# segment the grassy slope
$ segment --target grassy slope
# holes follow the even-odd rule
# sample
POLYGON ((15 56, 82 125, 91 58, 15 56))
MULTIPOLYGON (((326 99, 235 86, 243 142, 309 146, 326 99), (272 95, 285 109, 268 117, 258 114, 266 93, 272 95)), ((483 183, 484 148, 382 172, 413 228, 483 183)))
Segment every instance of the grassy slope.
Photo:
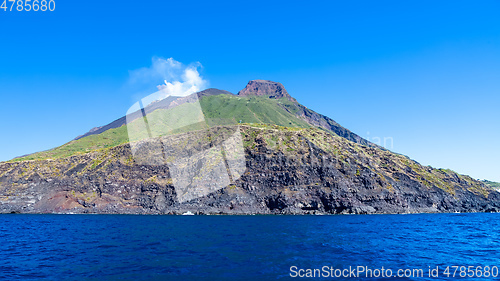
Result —
MULTIPOLYGON (((207 123, 211 126, 244 123, 257 123, 274 124, 287 127, 294 127, 309 128, 309 124, 283 109, 282 106, 286 107, 293 112, 294 107, 293 103, 284 98, 278 100, 265 97, 241 97, 226 94, 220 95, 203 97, 200 101, 207 123)), ((29 155, 11 160, 11 161, 17 161, 47 159, 54 159, 66 157, 77 154, 85 153, 96 150, 108 148, 129 142, 127 127, 124 126, 106 131, 98 135, 93 135, 77 140, 72 141, 54 149, 29 155)), ((147 119, 153 119, 167 127, 176 116, 185 116, 185 112, 190 105, 184 104, 169 110, 158 110, 152 113, 147 119)), ((181 133, 187 130, 196 129, 201 129, 197 126, 176 130, 175 133, 181 133)), ((161 135, 165 134, 165 131, 155 131, 154 133, 161 135)), ((139 120, 132 122, 136 124, 139 120)))
POLYGON ((242 97, 226 95, 220 95, 202 99, 201 104, 207 118, 216 120, 219 118, 224 119, 228 119, 235 123, 255 123, 274 124, 287 127, 299 127, 306 128, 311 126, 308 123, 300 119, 283 109, 282 106, 291 106, 293 103, 284 98, 278 100, 255 96, 249 97, 242 97))

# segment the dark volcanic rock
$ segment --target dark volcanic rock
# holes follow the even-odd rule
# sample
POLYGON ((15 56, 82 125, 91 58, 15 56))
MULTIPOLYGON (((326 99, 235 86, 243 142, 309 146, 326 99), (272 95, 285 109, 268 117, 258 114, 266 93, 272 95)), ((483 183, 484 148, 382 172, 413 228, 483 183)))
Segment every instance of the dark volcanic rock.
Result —
MULTIPOLYGON (((137 164, 132 157, 129 144, 62 159, 0 163, 0 213, 122 213, 149 214, 181 214, 188 211, 197 214, 360 214, 383 213, 458 212, 495 212, 500 210, 500 194, 480 182, 448 170, 440 170, 422 166, 406 157, 373 147, 360 145, 317 129, 288 129, 276 126, 261 128, 242 126, 245 147, 246 171, 241 177, 228 187, 180 204, 167 165, 151 166, 137 164)), ((188 133, 184 137, 196 144, 197 133, 188 133)))
POLYGON ((320 127, 331 131, 340 136, 356 143, 369 146, 375 145, 356 134, 345 128, 336 122, 332 119, 326 116, 320 114, 300 104, 297 104, 298 111, 295 113, 298 117, 303 119, 313 126, 320 127))

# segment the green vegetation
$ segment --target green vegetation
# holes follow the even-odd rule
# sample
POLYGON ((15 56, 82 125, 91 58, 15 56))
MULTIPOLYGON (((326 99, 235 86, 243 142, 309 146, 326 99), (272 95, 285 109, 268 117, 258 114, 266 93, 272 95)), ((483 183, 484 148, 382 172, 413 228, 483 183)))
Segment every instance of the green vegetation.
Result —
POLYGON ((289 101, 285 98, 279 99, 271 99, 267 97, 261 96, 242 97, 230 95, 218 95, 203 98, 200 102, 202 108, 206 119, 214 125, 222 125, 220 119, 225 120, 226 125, 228 122, 233 124, 242 123, 251 123, 274 124, 286 127, 294 127, 307 128, 311 126, 305 121, 296 117, 293 112, 298 110, 295 103, 289 101), (293 111, 291 113, 283 108, 293 111))
POLYGON ((99 135, 93 135, 77 140, 72 141, 66 144, 51 150, 36 153, 11 160, 11 162, 30 160, 53 159, 63 158, 78 154, 83 154, 88 152, 117 146, 128 142, 127 128, 124 126, 118 128, 109 130, 99 135))
MULTIPOLYGON (((292 111, 297 109, 296 105, 285 98, 279 99, 270 99, 266 97, 241 97, 223 94, 224 95, 208 96, 201 99, 200 103, 206 122, 198 122, 203 120, 195 104, 183 104, 169 110, 157 110, 147 116, 153 135, 157 136, 182 133, 221 125, 233 125, 241 123, 261 123, 255 126, 265 127, 276 124, 285 127, 306 128, 311 127, 308 123, 298 118, 284 109, 285 107, 292 111)), ((73 155, 82 154, 101 149, 114 147, 129 142, 128 129, 137 132, 131 141, 139 140, 147 137, 144 130, 140 130, 142 120, 136 120, 127 126, 108 130, 98 135, 93 135, 77 140, 72 141, 59 147, 46 151, 36 153, 11 160, 10 162, 15 162, 29 160, 56 159, 68 157, 73 155)))

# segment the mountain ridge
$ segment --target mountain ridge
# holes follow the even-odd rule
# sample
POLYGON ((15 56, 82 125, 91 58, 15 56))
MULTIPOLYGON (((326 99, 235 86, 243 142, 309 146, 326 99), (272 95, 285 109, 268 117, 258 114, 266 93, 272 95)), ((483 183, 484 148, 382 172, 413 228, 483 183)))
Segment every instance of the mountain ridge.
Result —
MULTIPOLYGON (((250 107, 256 119, 251 116, 243 116, 237 120, 233 120, 234 125, 239 122, 248 123, 257 123, 267 120, 263 123, 286 125, 280 116, 269 117, 273 111, 279 113, 282 109, 288 113, 287 122, 292 121, 287 125, 303 127, 311 126, 323 128, 349 140, 365 145, 371 146, 376 145, 369 142, 358 135, 343 127, 332 119, 316 112, 300 104, 294 99, 290 100, 287 96, 291 97, 281 83, 264 80, 251 80, 243 90, 256 87, 260 89, 259 95, 248 92, 244 95, 235 95, 227 91, 212 88, 201 91, 185 97, 178 97, 170 96, 164 99, 153 102, 144 108, 146 115, 156 110, 168 109, 183 103, 198 99, 203 107, 209 107, 204 109, 206 115, 212 118, 220 117, 221 109, 210 105, 215 103, 221 106, 239 108, 240 112, 230 112, 233 116, 237 116, 250 107), (264 115, 260 107, 266 107, 266 104, 273 104, 264 115), (227 102, 226 96, 244 99, 238 101, 234 99, 227 102), (214 96, 220 96, 219 101, 214 101, 207 102, 207 98, 212 100, 214 96), (260 88, 260 81, 264 81, 265 87, 260 88), (214 112, 220 115, 210 114, 214 112)), ((128 138, 126 130, 127 118, 131 121, 142 117, 143 113, 139 110, 122 117, 106 125, 93 128, 88 132, 61 146, 40 152, 17 157, 13 160, 17 161, 41 158, 51 155, 57 155, 60 150, 71 150, 70 146, 81 146, 74 153, 83 153, 93 150, 84 148, 91 145, 96 149, 127 143, 128 138)), ((70 157, 71 152, 62 154, 70 157)))
MULTIPOLYGON (((172 97, 149 104, 141 111, 132 112, 127 116, 136 123, 145 115, 174 116, 198 101, 208 127, 184 127, 172 134, 141 140, 140 145, 147 151, 155 151, 157 141, 166 144, 183 138, 186 151, 197 151, 196 146, 202 143, 204 147, 216 147, 226 128, 237 128, 241 133, 246 171, 227 187, 185 202, 180 202, 170 167, 166 165, 153 165, 136 161, 127 132, 127 127, 120 118, 55 149, 0 163, 0 213, 123 213, 146 214, 181 214, 187 211, 198 214, 347 214, 445 212, 500 212, 500 195, 490 182, 481 182, 449 170, 426 167, 407 157, 390 151, 367 141, 327 117, 301 105, 287 93, 280 83, 264 80, 253 80, 237 95, 215 89, 209 89, 184 97, 172 97)), ((204 160, 192 153, 194 163, 204 160)))
MULTIPOLYGON (((250 80, 245 88, 239 91, 236 96, 248 97, 255 96, 266 96, 272 99, 276 99, 285 98, 295 104, 299 109, 298 115, 308 121, 311 125, 321 127, 334 132, 339 135, 363 144, 368 145, 368 141, 353 133, 343 127, 332 119, 324 115, 317 113, 298 103, 296 99, 289 94, 281 83, 267 80, 255 79, 257 80, 250 80)), ((124 116, 106 125, 93 128, 88 132, 74 139, 77 140, 90 135, 99 134, 111 129, 126 125, 126 116, 124 116)), ((163 100, 158 101, 149 105, 145 109, 147 114, 157 109, 166 108, 177 98, 171 96, 163 100)), ((200 99, 204 97, 224 94, 229 95, 235 95, 230 92, 214 88, 210 88, 193 94, 200 99)), ((296 114, 286 106, 281 107, 291 113, 296 114)), ((133 115, 142 116, 139 112, 134 112, 133 115)))
MULTIPOLYGON (((78 136, 73 140, 76 140, 92 135, 100 134, 108 130, 120 127, 127 124, 127 116, 124 116, 106 125, 93 128, 83 135, 78 136)), ((155 110, 163 108, 166 109, 174 101, 180 97, 170 96, 166 98, 159 101, 154 102, 146 106, 145 111, 147 114, 155 110)), ((206 96, 216 95, 221 94, 232 94, 230 92, 213 88, 209 88, 202 91, 195 93, 199 98, 206 96)), ((134 120, 142 116, 142 114, 140 111, 132 112, 133 117, 130 119, 134 120)))

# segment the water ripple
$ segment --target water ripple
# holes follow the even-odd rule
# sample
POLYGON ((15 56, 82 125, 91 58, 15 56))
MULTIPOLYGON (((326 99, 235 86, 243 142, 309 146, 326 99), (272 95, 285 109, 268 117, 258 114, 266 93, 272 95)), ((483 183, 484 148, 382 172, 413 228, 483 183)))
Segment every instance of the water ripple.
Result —
MULTIPOLYGON (((352 266, 382 267, 395 269, 441 267, 456 265, 471 266, 495 265, 500 255, 500 214, 424 214, 416 215, 311 216, 138 216, 108 215, 96 216, 74 215, 0 215, 0 271, 6 280, 181 280, 277 280, 290 279, 290 267, 315 268, 326 266, 343 269, 352 266)), ((391 280, 426 280, 426 278, 391 278, 391 280)), ((376 277, 363 280, 377 280, 376 277)))

